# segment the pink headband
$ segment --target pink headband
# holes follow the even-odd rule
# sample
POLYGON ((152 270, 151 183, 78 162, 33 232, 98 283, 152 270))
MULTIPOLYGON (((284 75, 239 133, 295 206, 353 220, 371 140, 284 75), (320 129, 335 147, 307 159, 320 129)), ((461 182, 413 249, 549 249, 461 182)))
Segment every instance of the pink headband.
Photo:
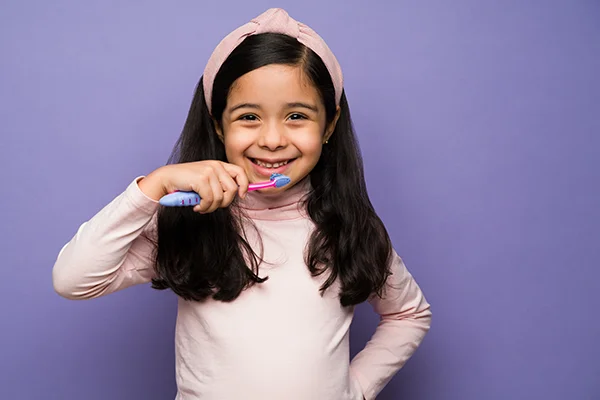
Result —
POLYGON ((339 105, 343 87, 343 78, 340 66, 334 55, 321 37, 309 27, 291 18, 284 9, 272 8, 227 35, 214 50, 205 68, 203 78, 203 84, 205 99, 209 112, 211 112, 212 89, 215 77, 222 64, 236 47, 248 36, 264 33, 281 33, 295 38, 301 43, 312 50, 322 59, 330 74, 334 85, 337 105, 339 105))

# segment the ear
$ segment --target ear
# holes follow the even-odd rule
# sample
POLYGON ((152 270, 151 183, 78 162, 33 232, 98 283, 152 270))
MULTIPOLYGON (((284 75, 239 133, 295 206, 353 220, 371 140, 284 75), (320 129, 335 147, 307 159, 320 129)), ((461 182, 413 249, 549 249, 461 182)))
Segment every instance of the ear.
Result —
POLYGON ((224 142, 224 137, 222 128, 218 122, 213 118, 212 117, 213 124, 218 137, 222 141, 220 142, 224 142))
POLYGON ((336 111, 336 113, 333 119, 329 125, 327 126, 323 140, 323 143, 326 143, 332 135, 335 130, 335 128, 339 119, 341 112, 341 110, 339 106, 337 106, 336 111))

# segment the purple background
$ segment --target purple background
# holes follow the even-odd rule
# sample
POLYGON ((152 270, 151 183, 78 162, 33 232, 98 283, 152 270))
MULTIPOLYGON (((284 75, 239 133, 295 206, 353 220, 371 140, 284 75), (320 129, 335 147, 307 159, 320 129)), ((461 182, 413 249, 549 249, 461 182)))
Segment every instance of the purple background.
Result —
MULTIPOLYGON (((175 395, 173 341, 176 300, 172 294, 140 286, 97 300, 82 302, 65 301, 53 292, 50 272, 59 250, 80 225, 125 188, 134 177, 151 171, 165 161, 185 119, 192 92, 212 49, 225 34, 271 6, 280 6, 319 32, 337 55, 345 73, 345 86, 362 146, 370 194, 398 249, 434 307, 433 328, 421 348, 378 398, 435 400, 600 399, 599 257, 600 253, 600 3, 593 1, 432 1, 428 2, 304 1, 46 1, 4 0, 0 7, 0 163, 2 173, 0 235, 1 264, 0 295, 0 399, 171 399, 175 395)), ((352 328, 352 351, 361 349, 378 320, 367 305, 361 305, 352 328)))

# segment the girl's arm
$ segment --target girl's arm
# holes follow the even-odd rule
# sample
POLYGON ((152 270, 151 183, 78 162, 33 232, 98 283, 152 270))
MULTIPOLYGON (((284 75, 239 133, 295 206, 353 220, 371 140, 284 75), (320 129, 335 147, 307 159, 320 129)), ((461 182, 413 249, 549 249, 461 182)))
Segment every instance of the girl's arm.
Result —
POLYGON ((365 400, 373 400, 383 388, 414 353, 428 331, 431 323, 431 314, 430 307, 419 287, 405 266, 401 258, 393 251, 392 260, 392 274, 388 277, 383 298, 375 296, 369 300, 375 310, 380 316, 380 322, 374 334, 363 350, 357 354, 351 363, 351 372, 362 388, 365 400))
POLYGON ((73 299, 88 299, 102 296, 136 284, 149 282, 154 274, 154 262, 153 258, 155 230, 155 222, 153 218, 158 208, 158 202, 145 195, 137 185, 139 177, 130 184, 126 190, 107 205, 90 220, 82 224, 76 234, 60 251, 53 269, 53 284, 57 293, 66 298, 73 299))

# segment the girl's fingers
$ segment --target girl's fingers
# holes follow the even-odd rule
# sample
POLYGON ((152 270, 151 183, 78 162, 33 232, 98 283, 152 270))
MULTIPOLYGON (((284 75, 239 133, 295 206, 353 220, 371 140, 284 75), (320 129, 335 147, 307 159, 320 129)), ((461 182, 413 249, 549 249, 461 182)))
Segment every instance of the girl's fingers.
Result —
POLYGON ((227 163, 222 163, 223 166, 226 172, 234 179, 237 184, 237 190, 239 195, 243 198, 247 192, 249 183, 247 175, 244 169, 236 165, 227 163))
POLYGON ((223 187, 222 186, 217 175, 214 173, 209 176, 210 186, 212 190, 213 196, 213 200, 211 204, 209 204, 205 212, 208 213, 214 212, 218 208, 220 207, 224 199, 223 187))
POLYGON ((233 201, 237 193, 243 198, 248 191, 249 181, 247 175, 244 169, 236 165, 218 161, 213 161, 208 164, 205 162, 199 162, 193 166, 202 166, 196 178, 196 182, 191 188, 201 196, 201 202, 192 209, 196 212, 203 213, 209 213, 213 212, 220 207, 228 207, 233 201))
POLYGON ((223 199, 223 193, 219 182, 213 171, 209 171, 198 177, 198 182, 193 189, 199 194, 201 199, 200 204, 194 207, 194 211, 205 213, 212 212, 211 210, 216 202, 217 206, 215 210, 223 199))
POLYGON ((224 197, 221 203, 220 207, 226 207, 230 205, 233 201, 235 197, 238 192, 238 186, 236 182, 227 172, 223 167, 217 171, 218 178, 220 182, 223 192, 224 197))
POLYGON ((199 204, 194 207, 194 211, 202 213, 205 212, 213 201, 213 191, 210 185, 209 175, 202 175, 197 178, 198 180, 196 184, 192 186, 192 190, 199 194, 201 200, 199 204))

